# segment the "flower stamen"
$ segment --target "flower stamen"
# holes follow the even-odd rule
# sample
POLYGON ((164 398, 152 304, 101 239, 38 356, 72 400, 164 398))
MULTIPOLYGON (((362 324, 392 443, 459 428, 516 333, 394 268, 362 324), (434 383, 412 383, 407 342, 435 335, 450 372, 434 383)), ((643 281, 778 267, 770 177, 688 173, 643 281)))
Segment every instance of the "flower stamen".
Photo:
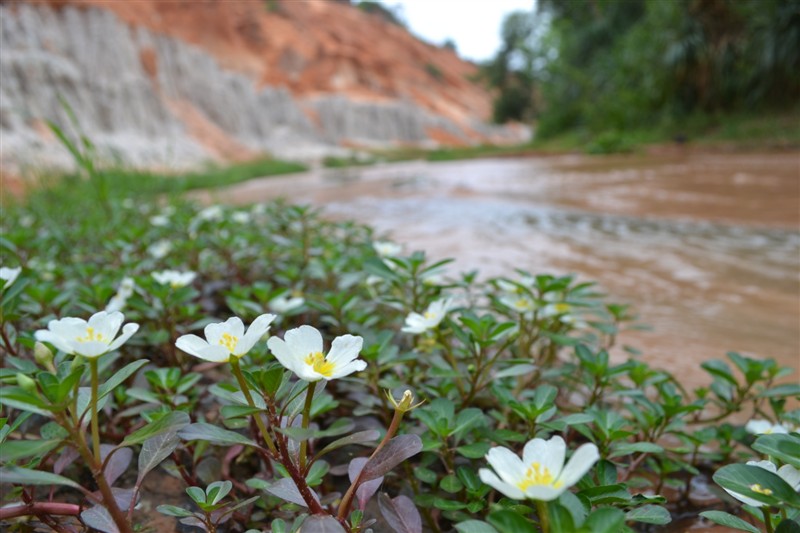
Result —
POLYGON ((315 352, 307 355, 305 359, 305 363, 312 366, 313 370, 326 377, 330 377, 334 370, 334 364, 325 360, 325 356, 320 352, 315 352))
POLYGON ((520 490, 524 491, 532 486, 552 486, 555 488, 559 488, 563 483, 559 481, 555 481, 554 477, 547 467, 542 467, 541 463, 535 462, 526 470, 525 478, 516 485, 520 490))
POLYGON ((773 492, 771 489, 762 487, 761 485, 756 483, 757 484, 750 485, 750 490, 757 493, 769 496, 770 494, 771 496, 773 492))
POLYGON ((224 346, 232 353, 234 352, 238 343, 239 338, 228 333, 224 333, 220 339, 219 344, 224 346))
POLYGON ((87 327, 86 336, 77 338, 77 341, 82 343, 95 341, 100 342, 106 342, 106 338, 102 333, 96 332, 93 327, 87 327))

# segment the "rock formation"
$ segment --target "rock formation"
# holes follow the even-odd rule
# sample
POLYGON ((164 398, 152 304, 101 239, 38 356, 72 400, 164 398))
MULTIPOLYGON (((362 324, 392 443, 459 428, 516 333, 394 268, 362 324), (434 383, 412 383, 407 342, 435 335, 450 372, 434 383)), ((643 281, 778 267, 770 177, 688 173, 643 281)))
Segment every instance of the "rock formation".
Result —
POLYGON ((71 159, 46 126, 48 120, 75 134, 65 104, 73 111, 81 130, 97 144, 102 154, 136 166, 185 166, 207 159, 242 159, 265 151, 284 158, 308 159, 342 151, 342 146, 388 146, 400 144, 464 144, 523 140, 524 128, 487 126, 491 96, 471 78, 477 72, 475 66, 458 59, 453 52, 418 41, 406 30, 344 3, 314 0, 227 2, 223 0, 170 1, 31 0, 0 3, 0 164, 7 169, 27 165, 68 165, 71 159))

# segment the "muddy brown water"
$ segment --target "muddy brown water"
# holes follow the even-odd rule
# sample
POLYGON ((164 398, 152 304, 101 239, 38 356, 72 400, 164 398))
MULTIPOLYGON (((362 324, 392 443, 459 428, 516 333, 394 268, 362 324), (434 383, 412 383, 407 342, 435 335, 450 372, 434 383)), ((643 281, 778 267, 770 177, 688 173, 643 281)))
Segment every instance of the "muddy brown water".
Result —
POLYGON ((233 204, 251 203, 278 197, 322 207, 330 217, 354 219, 369 224, 410 250, 423 249, 433 258, 455 257, 452 273, 478 268, 484 276, 512 275, 515 268, 537 273, 575 273, 581 280, 596 280, 613 301, 633 304, 640 320, 653 330, 622 333, 620 342, 641 349, 645 360, 676 373, 693 386, 708 382, 696 364, 733 350, 756 357, 774 357, 782 365, 800 369, 800 156, 796 153, 724 154, 684 152, 671 154, 597 157, 579 155, 462 161, 442 163, 412 162, 359 168, 318 170, 288 177, 256 179, 214 192, 212 199, 233 204))

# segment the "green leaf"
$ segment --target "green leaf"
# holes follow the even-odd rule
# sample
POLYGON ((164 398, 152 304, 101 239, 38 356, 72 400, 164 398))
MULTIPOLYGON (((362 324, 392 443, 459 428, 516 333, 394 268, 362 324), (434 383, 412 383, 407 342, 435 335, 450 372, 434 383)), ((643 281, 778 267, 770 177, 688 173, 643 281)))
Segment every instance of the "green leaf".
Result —
POLYGON ((177 429, 173 428, 168 431, 152 437, 144 441, 138 459, 138 473, 137 484, 141 484, 141 482, 147 474, 173 452, 181 440, 177 437, 177 429))
POLYGON ((380 432, 377 430, 367 430, 363 431, 357 432, 337 440, 329 444, 317 453, 316 458, 318 458, 336 449, 352 444, 364 444, 377 441, 380 437, 380 432))
POLYGON ((589 515, 581 531, 585 531, 591 533, 618 533, 623 530, 625 519, 625 513, 619 509, 608 507, 602 507, 589 515))
POLYGON ((187 413, 180 411, 174 411, 166 414, 157 419, 127 436, 118 447, 123 447, 141 443, 160 434, 173 430, 179 430, 187 426, 190 422, 190 418, 187 413))
POLYGON ((593 505, 615 503, 627 502, 631 500, 631 495, 624 484, 616 484, 589 488, 579 492, 579 495, 588 499, 593 505))
POLYGON ((146 359, 142 359, 130 363, 115 373, 115 374, 99 387, 98 392, 98 400, 109 394, 135 373, 150 361, 146 359))
POLYGON ((522 515, 510 510, 503 510, 490 513, 487 518, 490 524, 496 528, 501 533, 537 533, 536 529, 532 523, 525 519, 522 515))
POLYGON ((51 473, 42 471, 13 466, 0 467, 0 483, 4 483, 26 485, 63 485, 78 489, 82 489, 79 484, 65 477, 51 473))
POLYGON ((661 453, 665 450, 663 447, 657 444, 648 442, 636 442, 634 443, 623 443, 612 445, 612 450, 608 457, 611 458, 618 457, 637 453, 661 453))
POLYGON ((788 434, 767 434, 758 437, 752 446, 755 450, 772 457, 784 463, 800 468, 800 437, 788 434))
POLYGON ((455 524, 455 528, 458 533, 499 533, 496 529, 489 524, 485 522, 477 520, 469 520, 455 524))
POLYGON ((63 442, 63 439, 56 439, 52 440, 38 440, 34 441, 28 440, 24 440, 6 441, 0 445, 0 461, 5 463, 32 456, 45 454, 56 447, 63 442))
POLYGON ((719 469, 713 476, 714 481, 724 488, 736 493, 770 505, 778 505, 782 502, 795 507, 800 507, 800 495, 785 481, 777 475, 755 465, 731 464, 719 469), (770 495, 755 491, 750 488, 758 484, 762 490, 770 490, 770 495))
POLYGON ((784 385, 775 386, 761 392, 758 396, 771 398, 774 397, 795 397, 800 396, 800 384, 782 384, 784 385))
POLYGON ((441 480, 439 484, 440 488, 446 492, 453 494, 460 492, 463 487, 463 485, 459 479, 454 475, 451 474, 446 476, 441 480))
POLYGON ((700 366, 714 376, 716 376, 726 381, 735 386, 739 386, 728 364, 721 360, 714 359, 703 362, 700 366))
POLYGON ((723 511, 712 510, 698 513, 703 517, 710 521, 723 526, 752 533, 760 533, 759 529, 740 518, 723 511))
POLYGON ((575 531, 576 529, 573 515, 571 514, 569 510, 555 502, 548 502, 547 506, 550 523, 550 531, 553 533, 570 533, 575 531))
POLYGON ((476 459, 484 457, 491 447, 490 443, 484 442, 476 442, 471 444, 460 446, 455 450, 464 457, 472 459, 476 459))
POLYGON ((671 522, 671 515, 664 507, 653 505, 644 505, 644 506, 633 509, 626 513, 626 520, 636 521, 650 524, 663 525, 671 522))
POLYGON ((256 443, 250 439, 238 433, 220 428, 203 422, 188 425, 179 431, 178 435, 184 440, 190 441, 193 440, 199 440, 206 441, 212 444, 221 445, 241 444, 249 446, 258 447, 256 443))
POLYGON ((169 516, 180 517, 187 517, 194 516, 194 513, 180 507, 172 505, 159 505, 156 510, 161 513, 169 516))

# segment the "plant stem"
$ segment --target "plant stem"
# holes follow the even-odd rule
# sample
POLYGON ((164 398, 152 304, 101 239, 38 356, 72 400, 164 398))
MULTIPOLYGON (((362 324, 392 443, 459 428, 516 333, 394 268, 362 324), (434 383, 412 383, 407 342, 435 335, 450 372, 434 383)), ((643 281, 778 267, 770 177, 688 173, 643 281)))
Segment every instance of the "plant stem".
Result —
POLYGON ((550 529, 550 523, 548 511, 547 506, 547 502, 537 500, 536 503, 537 512, 542 530, 543 533, 549 533, 550 529))
MULTIPOLYGON (((307 430, 310 420, 310 415, 316 383, 317 382, 313 381, 308 383, 305 402, 303 411, 302 428, 307 430)), ((301 472, 305 473, 305 469, 307 460, 307 453, 308 439, 303 439, 300 444, 299 461, 299 468, 301 472)))
POLYGON ((361 481, 362 474, 369 463, 384 446, 391 440, 398 430, 400 422, 404 414, 404 410, 396 409, 391 423, 384 438, 375 449, 363 467, 359 474, 348 489, 341 502, 339 507, 337 519, 342 522, 349 511, 352 500, 361 481))
MULTIPOLYGON (((238 383, 245 398, 249 405, 254 408, 256 407, 245 379, 240 368, 238 359, 234 355, 230 361, 231 368, 233 373, 236 378, 238 383)), ((273 454, 277 454, 277 449, 259 413, 255 413, 253 417, 268 447, 273 454)))
POLYGON ((763 515, 767 533, 773 533, 774 530, 770 513, 768 509, 762 506, 761 510, 763 515))
POLYGON ((97 407, 98 385, 98 363, 97 358, 90 358, 89 362, 91 374, 91 423, 92 445, 95 461, 98 465, 102 465, 100 450, 99 428, 97 407))

